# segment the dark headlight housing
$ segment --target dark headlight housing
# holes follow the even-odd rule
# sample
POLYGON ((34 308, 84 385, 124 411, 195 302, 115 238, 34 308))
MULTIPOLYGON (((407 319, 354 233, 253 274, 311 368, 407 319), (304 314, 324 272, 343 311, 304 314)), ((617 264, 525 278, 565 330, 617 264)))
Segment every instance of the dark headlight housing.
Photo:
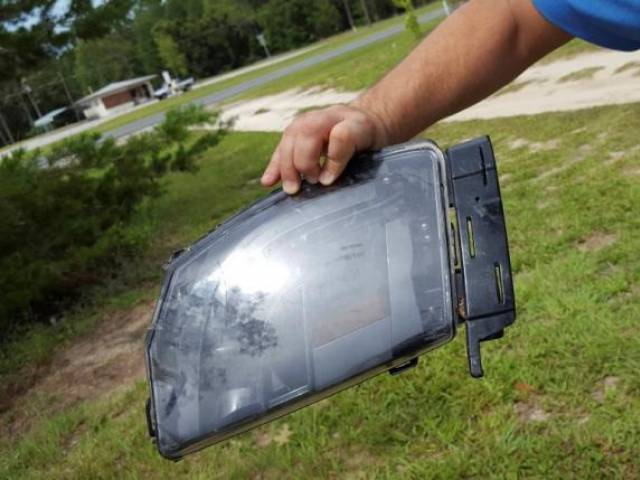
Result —
POLYGON ((503 329, 515 320, 515 306, 505 225, 494 155, 489 139, 484 137, 441 151, 434 143, 422 140, 356 156, 334 187, 305 184, 296 197, 277 191, 244 210, 171 259, 146 343, 147 368, 151 394, 147 409, 149 429, 163 457, 176 459, 310 404, 383 371, 397 373, 417 363, 418 356, 453 339, 458 325, 465 321, 470 372, 473 377, 482 376, 479 342, 502 337, 503 329))

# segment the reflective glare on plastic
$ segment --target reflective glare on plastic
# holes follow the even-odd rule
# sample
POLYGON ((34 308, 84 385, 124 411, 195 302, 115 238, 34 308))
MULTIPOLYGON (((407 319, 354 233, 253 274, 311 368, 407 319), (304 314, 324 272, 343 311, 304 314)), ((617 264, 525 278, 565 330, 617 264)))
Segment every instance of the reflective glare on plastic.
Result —
POLYGON ((174 459, 310 403, 450 340, 455 332, 448 246, 443 154, 431 142, 421 142, 354 159, 336 187, 306 186, 294 197, 276 191, 205 236, 168 266, 167 278, 148 339, 147 351, 156 439, 161 454, 174 459))

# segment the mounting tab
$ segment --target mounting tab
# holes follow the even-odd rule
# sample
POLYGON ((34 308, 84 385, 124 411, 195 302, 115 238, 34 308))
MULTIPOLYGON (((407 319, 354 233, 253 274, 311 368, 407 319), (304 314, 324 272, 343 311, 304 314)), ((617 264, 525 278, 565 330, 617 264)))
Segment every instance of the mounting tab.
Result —
POLYGON ((504 329, 515 321, 515 302, 506 228, 493 149, 489 137, 485 136, 459 144, 447 150, 445 156, 447 165, 450 208, 455 210, 456 230, 460 246, 459 259, 460 269, 455 272, 456 295, 459 307, 459 314, 466 323, 466 339, 470 373, 474 378, 483 376, 480 349, 480 342, 502 337, 504 329))

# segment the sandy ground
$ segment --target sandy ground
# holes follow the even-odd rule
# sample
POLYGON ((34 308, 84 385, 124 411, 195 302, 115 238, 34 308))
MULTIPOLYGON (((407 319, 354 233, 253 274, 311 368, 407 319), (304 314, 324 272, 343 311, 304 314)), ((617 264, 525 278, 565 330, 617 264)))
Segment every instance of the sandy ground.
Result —
MULTIPOLYGON (((631 53, 602 50, 547 64, 539 64, 532 67, 513 82, 511 87, 445 120, 455 121, 501 117, 557 111, 567 111, 603 105, 627 103, 640 101, 640 51, 631 53), (598 69, 588 78, 567 81, 563 77, 586 69, 598 69), (635 63, 624 71, 617 70, 631 62, 635 63)), ((279 94, 231 104, 224 111, 223 118, 236 117, 235 129, 245 131, 282 131, 300 111, 333 104, 348 102, 357 96, 359 92, 338 92, 334 90, 311 89, 306 91, 290 90, 279 94)))
POLYGON ((358 93, 348 92, 339 92, 332 89, 324 90, 316 88, 303 91, 298 89, 289 90, 278 94, 232 104, 223 110, 222 120, 235 119, 234 129, 242 131, 282 131, 298 113, 305 110, 334 104, 350 102, 358 93))
POLYGON ((103 397, 120 389, 129 388, 132 382, 143 379, 145 370, 143 340, 151 320, 154 306, 153 302, 145 301, 131 309, 109 312, 92 333, 80 338, 70 347, 59 349, 49 362, 39 365, 32 365, 4 378, 0 390, 0 435, 12 438, 21 435, 36 421, 80 402, 103 397))

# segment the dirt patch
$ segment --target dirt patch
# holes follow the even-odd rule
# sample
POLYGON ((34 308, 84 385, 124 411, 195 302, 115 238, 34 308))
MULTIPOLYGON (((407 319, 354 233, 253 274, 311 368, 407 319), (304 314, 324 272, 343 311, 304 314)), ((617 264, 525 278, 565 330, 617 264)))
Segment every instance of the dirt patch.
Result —
POLYGON ((493 95, 496 96, 505 95, 505 94, 518 92, 519 91, 531 84, 535 82, 531 80, 519 82, 514 82, 504 87, 493 95))
POLYGON ((146 302, 129 310, 112 313, 104 318, 97 328, 89 335, 80 339, 72 346, 57 353, 48 365, 40 366, 28 373, 33 376, 29 381, 18 384, 9 382, 4 393, 4 400, 0 410, 7 421, 2 422, 10 435, 20 434, 28 428, 33 421, 34 414, 26 408, 31 397, 47 398, 46 408, 38 410, 36 417, 40 417, 54 413, 82 401, 102 397, 143 377, 145 369, 143 351, 143 340, 153 312, 154 302, 146 302))
POLYGON ((513 88, 488 98, 461 112, 450 117, 445 121, 458 121, 495 118, 519 115, 533 115, 541 113, 557 111, 572 111, 602 105, 620 104, 634 102, 640 100, 640 91, 637 86, 637 78, 630 72, 636 72, 629 66, 624 74, 614 72, 630 62, 640 62, 640 51, 632 53, 602 50, 583 54, 570 58, 559 59, 553 62, 544 64, 539 63, 526 70, 512 85, 524 88, 513 88))
MULTIPOLYGON (((546 64, 536 64, 523 73, 517 80, 494 95, 475 105, 444 120, 454 121, 536 114, 553 111, 570 111, 602 105, 619 104, 640 101, 640 91, 637 87, 637 79, 626 73, 621 75, 613 73, 631 62, 640 62, 640 52, 619 52, 602 50, 546 64)), ((360 92, 346 92, 316 87, 308 90, 293 89, 273 95, 238 102, 224 106, 223 119, 238 118, 232 129, 242 131, 281 131, 300 113, 334 104, 351 102, 360 92)), ((530 148, 553 149, 552 144, 530 148)), ((624 71, 632 72, 631 66, 624 71)))
POLYGON ((619 74, 625 72, 630 71, 633 73, 640 73, 640 62, 636 61, 632 61, 625 64, 615 70, 614 74, 619 74))
POLYGON ((612 245, 617 241, 618 236, 613 233, 596 232, 579 242, 577 246, 578 249, 583 252, 588 252, 597 251, 612 245))
POLYGON ((604 403, 607 395, 613 391, 617 390, 620 382, 620 378, 615 376, 607 376, 601 381, 593 392, 592 397, 599 403, 604 403))
POLYGON ((509 147, 513 150, 523 148, 527 148, 533 152, 537 152, 553 150, 558 148, 560 144, 560 139, 554 139, 544 142, 533 142, 526 139, 518 138, 513 140, 509 143, 509 147))
POLYGON ((361 446, 354 445, 345 449, 339 454, 343 459, 344 465, 347 470, 342 476, 342 478, 349 479, 364 479, 373 478, 369 470, 373 466, 380 466, 382 463, 380 459, 375 455, 361 446))
POLYGON ((532 143, 529 147, 531 151, 536 152, 554 150, 558 148, 561 142, 557 139, 553 139, 546 142, 536 142, 532 143))
POLYGON ((63 443, 65 450, 69 450, 79 443, 80 440, 88 430, 87 424, 83 420, 76 428, 73 432, 64 439, 63 443))
POLYGON ((358 92, 341 92, 331 89, 312 88, 307 90, 293 89, 280 93, 259 98, 242 101, 227 105, 222 113, 223 120, 236 119, 232 129, 240 131, 281 131, 298 115, 303 112, 341 103, 348 103, 358 96, 358 92))
POLYGON ((525 402, 517 402, 515 405, 515 411, 520 422, 525 423, 541 423, 546 422, 551 418, 551 414, 542 409, 536 402, 535 398, 532 398, 525 402))
POLYGON ((621 151, 613 151, 608 153, 608 159, 603 163, 609 166, 614 165, 635 156, 636 152, 640 151, 640 145, 637 145, 627 150, 621 151))
POLYGON ((512 140, 509 144, 510 149, 514 150, 522 148, 527 147, 532 143, 528 140, 520 138, 515 138, 517 139, 512 140))
POLYGON ((560 83, 576 81, 590 79, 598 72, 606 68, 602 66, 597 66, 595 67, 590 67, 578 70, 561 77, 558 81, 560 83))
POLYGON ((584 414, 584 415, 579 416, 576 421, 577 424, 583 426, 581 425, 586 425, 589 421, 591 417, 588 415, 584 414))
POLYGON ((608 157, 614 162, 615 162, 625 157, 627 153, 624 151, 612 151, 614 152, 609 152, 608 157))
POLYGON ((279 429, 275 430, 271 426, 267 425, 257 429, 253 433, 255 444, 259 447, 267 447, 273 443, 280 447, 281 447, 289 443, 293 434, 289 426, 289 424, 285 423, 279 429))
POLYGON ((539 182, 550 177, 555 176, 564 172, 568 170, 583 161, 587 156, 593 149, 592 145, 584 144, 579 147, 579 150, 575 157, 557 166, 544 171, 539 175, 531 180, 534 182, 539 182))

